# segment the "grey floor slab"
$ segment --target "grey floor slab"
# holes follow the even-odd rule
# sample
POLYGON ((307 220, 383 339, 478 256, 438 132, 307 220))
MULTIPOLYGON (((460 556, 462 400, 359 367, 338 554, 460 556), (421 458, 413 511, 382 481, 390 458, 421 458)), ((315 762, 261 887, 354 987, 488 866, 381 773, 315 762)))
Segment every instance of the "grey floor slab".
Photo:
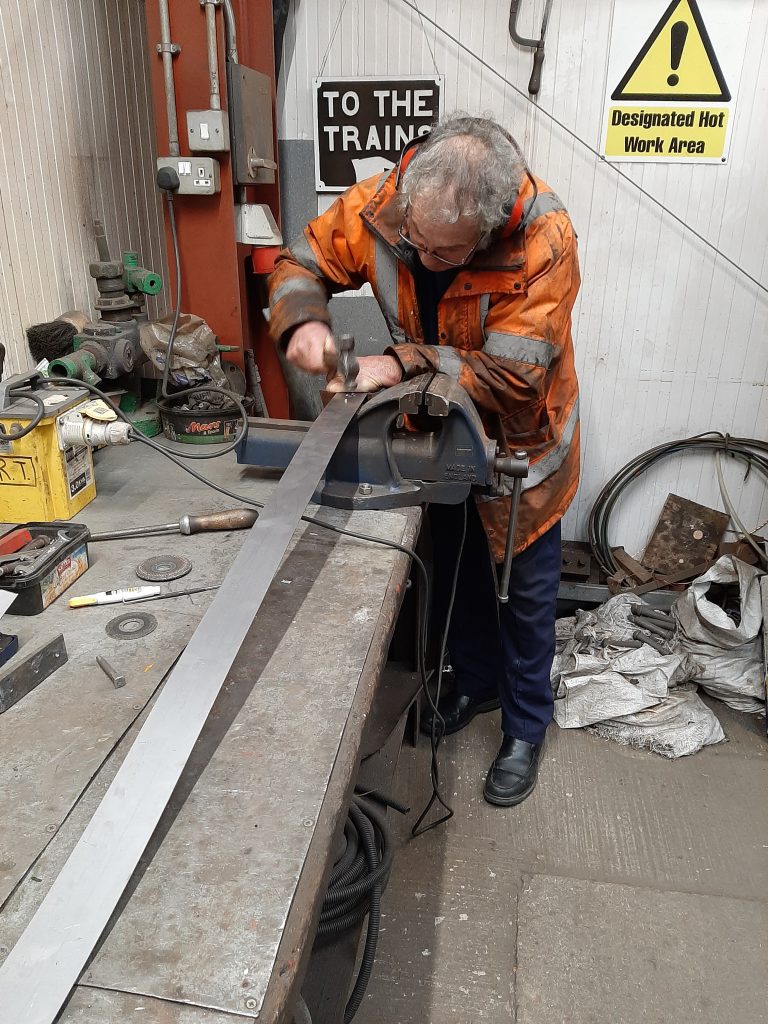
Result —
POLYGON ((676 893, 546 876, 533 877, 520 897, 517 990, 517 1024, 667 1024, 678 1022, 759 1024, 768 1020, 768 906, 729 898, 676 893))
MULTIPOLYGON (((538 786, 531 798, 514 810, 498 810, 482 801, 483 780, 499 743, 498 713, 479 717, 463 732, 447 738, 441 750, 441 761, 445 790, 457 813, 447 828, 454 834, 506 843, 509 857, 531 871, 761 899, 768 890, 768 756, 768 742, 760 730, 765 720, 727 711, 721 703, 713 702, 730 741, 676 761, 624 747, 580 730, 549 729, 538 786)), ((427 743, 415 751, 406 748, 401 759, 399 796, 416 807, 429 794, 427 743)))
POLYGON ((523 881, 520 869, 496 843, 447 834, 434 841, 413 840, 398 849, 397 873, 385 902, 375 974, 368 997, 355 1020, 357 1024, 447 1024, 451 1022, 496 1022, 512 1020, 516 953, 517 904, 523 881))
MULTIPOLYGON (((712 701, 730 742, 674 762, 578 731, 550 730, 537 791, 522 806, 505 811, 482 801, 483 780, 499 741, 498 715, 485 715, 443 744, 440 759, 444 791, 456 812, 451 822, 413 841, 408 834, 415 815, 393 821, 398 843, 392 880, 385 895, 383 927, 374 975, 357 1021, 366 1024, 447 1024, 454 1021, 529 1024, 688 1024, 692 1022, 750 1024, 762 1021, 768 986, 766 927, 768 883, 768 748, 762 719, 734 713, 712 701)), ((403 747, 394 795, 417 811, 430 793, 428 744, 423 740, 418 748, 403 747)))

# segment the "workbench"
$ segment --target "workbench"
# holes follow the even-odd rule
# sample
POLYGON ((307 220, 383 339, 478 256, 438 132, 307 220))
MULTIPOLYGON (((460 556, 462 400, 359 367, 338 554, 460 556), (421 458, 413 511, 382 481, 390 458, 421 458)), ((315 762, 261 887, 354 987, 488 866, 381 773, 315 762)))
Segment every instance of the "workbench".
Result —
MULTIPOLYGON (((332 858, 332 848, 356 777, 362 739, 409 574, 409 559, 403 553, 302 524, 244 643, 164 815, 101 942, 59 1020, 68 1024, 220 1024, 290 1022, 292 1001, 304 972, 332 858)), ((219 583, 247 535, 241 532, 152 537, 90 544, 90 569, 46 611, 35 617, 5 616, 2 630, 19 634, 20 643, 64 632, 69 661, 0 718, 0 962, 24 929, 84 829, 142 725, 163 680, 199 622, 215 592, 131 605, 156 617, 158 627, 143 639, 111 640, 104 631, 108 620, 127 610, 123 604, 71 610, 66 601, 73 596, 137 584, 135 564, 154 553, 182 554, 193 561, 192 572, 162 589, 183 589, 219 583), (100 653, 128 679, 125 686, 115 690, 94 659, 100 653)), ((96 454, 97 498, 76 517, 94 532, 173 521, 183 514, 236 506, 138 443, 125 448, 105 449, 96 454)), ((411 546, 419 533, 420 510, 347 513, 311 506, 309 513, 340 526, 411 546)), ((232 454, 193 467, 233 490, 263 502, 275 482, 235 463, 232 454)))

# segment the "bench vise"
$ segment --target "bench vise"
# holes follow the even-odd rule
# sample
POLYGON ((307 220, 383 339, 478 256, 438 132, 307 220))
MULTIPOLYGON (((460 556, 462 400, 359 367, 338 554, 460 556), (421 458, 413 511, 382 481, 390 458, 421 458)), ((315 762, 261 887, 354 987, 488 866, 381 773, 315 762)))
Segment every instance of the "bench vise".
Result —
MULTIPOLYGON (((474 490, 493 496, 511 495, 513 503, 499 600, 505 600, 521 486, 528 471, 528 456, 523 450, 506 457, 500 453, 497 443, 486 436, 477 410, 463 388, 446 375, 427 373, 372 395, 362 406, 340 441, 314 496, 316 503, 351 510, 385 510, 425 503, 459 504, 474 490)), ((236 450, 238 463, 281 471, 287 467, 311 424, 297 421, 250 418, 248 433, 236 450)))

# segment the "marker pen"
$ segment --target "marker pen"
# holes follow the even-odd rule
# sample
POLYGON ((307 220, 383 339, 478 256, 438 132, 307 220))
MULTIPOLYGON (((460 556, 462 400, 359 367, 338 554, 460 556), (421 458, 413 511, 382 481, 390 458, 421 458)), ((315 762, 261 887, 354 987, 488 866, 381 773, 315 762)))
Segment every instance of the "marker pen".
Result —
POLYGON ((142 586, 138 587, 119 589, 71 598, 68 605, 73 608, 129 602, 159 595, 161 591, 160 586, 142 586))

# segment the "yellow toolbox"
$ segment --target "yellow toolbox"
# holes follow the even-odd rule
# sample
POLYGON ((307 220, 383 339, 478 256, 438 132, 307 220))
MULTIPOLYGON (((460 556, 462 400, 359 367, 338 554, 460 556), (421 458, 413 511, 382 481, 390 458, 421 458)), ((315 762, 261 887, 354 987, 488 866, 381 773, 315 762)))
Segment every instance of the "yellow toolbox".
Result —
POLYGON ((0 436, 0 522, 19 524, 34 521, 69 520, 96 496, 92 451, 86 446, 61 446, 57 422, 61 415, 84 403, 89 397, 86 389, 66 387, 59 390, 51 386, 33 388, 33 393, 45 404, 44 416, 30 433, 14 441, 4 436, 28 425, 39 410, 38 403, 20 393, 4 392, 4 380, 0 386, 2 402, 0 416, 3 432, 0 436))

